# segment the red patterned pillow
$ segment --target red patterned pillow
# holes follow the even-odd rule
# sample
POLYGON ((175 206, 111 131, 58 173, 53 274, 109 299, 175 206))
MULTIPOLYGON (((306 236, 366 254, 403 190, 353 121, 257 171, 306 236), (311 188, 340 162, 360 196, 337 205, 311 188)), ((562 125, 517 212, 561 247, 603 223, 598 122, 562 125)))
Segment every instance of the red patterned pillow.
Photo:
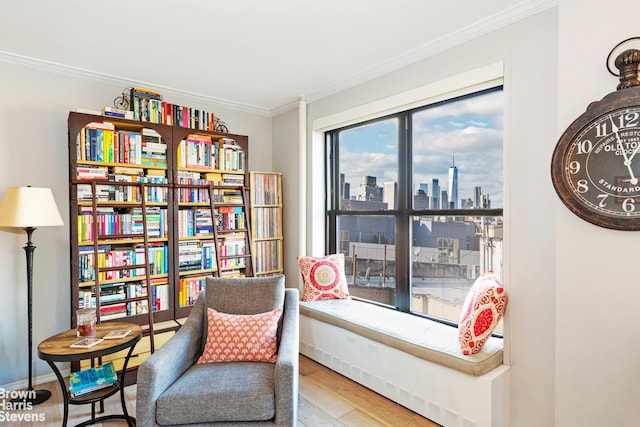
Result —
POLYGON ((204 351, 196 363, 228 362, 237 361, 253 361, 275 363, 277 359, 277 341, 276 334, 279 320, 283 309, 279 308, 268 312, 252 315, 237 315, 224 313, 208 308, 208 332, 204 351))
POLYGON ((302 301, 314 301, 328 299, 345 299, 350 297, 344 270, 344 254, 334 254, 321 257, 298 257, 299 266, 304 286, 302 301))
POLYGON ((464 302, 459 325, 459 341, 463 354, 467 355, 479 352, 486 341, 492 333, 505 312, 507 301, 507 295, 498 278, 495 274, 489 273, 479 277, 472 286, 464 302))

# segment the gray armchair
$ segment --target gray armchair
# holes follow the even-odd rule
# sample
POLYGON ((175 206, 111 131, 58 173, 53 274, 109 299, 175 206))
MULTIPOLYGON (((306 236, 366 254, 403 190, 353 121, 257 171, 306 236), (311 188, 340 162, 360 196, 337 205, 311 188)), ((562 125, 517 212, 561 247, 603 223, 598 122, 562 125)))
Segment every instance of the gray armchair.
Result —
POLYGON ((207 278, 206 291, 202 292, 184 324, 173 337, 139 366, 137 377, 137 398, 136 407, 137 427, 164 425, 195 425, 234 426, 239 425, 262 426, 296 426, 298 406, 299 336, 299 307, 298 290, 284 287, 284 276, 240 278, 207 278), (278 357, 276 363, 254 362, 228 362, 195 364, 203 350, 207 335, 207 306, 225 314, 252 314, 263 313, 282 306, 283 311, 278 328, 278 357))

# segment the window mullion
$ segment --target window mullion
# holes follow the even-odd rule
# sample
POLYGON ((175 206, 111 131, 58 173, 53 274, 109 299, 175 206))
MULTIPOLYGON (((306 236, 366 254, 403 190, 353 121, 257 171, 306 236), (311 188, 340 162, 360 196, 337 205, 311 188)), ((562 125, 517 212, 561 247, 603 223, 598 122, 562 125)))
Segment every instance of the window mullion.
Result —
POLYGON ((410 242, 411 231, 410 227, 411 193, 412 162, 411 158, 412 152, 411 145, 411 115, 404 113, 399 116, 400 128, 398 146, 399 166, 398 177, 398 212, 396 218, 396 307, 401 311, 409 312, 411 307, 410 290, 411 271, 410 242))

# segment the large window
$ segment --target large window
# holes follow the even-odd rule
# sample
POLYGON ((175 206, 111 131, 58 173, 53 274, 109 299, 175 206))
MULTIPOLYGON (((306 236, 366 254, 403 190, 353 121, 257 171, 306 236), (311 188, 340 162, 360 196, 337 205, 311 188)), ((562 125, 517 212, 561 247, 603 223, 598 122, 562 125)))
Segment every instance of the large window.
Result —
POLYGON ((446 323, 457 324, 463 302, 470 287, 479 275, 491 270, 502 276, 503 157, 503 92, 501 86, 327 132, 327 232, 328 252, 345 254, 347 279, 351 296, 401 310, 435 318, 446 323))

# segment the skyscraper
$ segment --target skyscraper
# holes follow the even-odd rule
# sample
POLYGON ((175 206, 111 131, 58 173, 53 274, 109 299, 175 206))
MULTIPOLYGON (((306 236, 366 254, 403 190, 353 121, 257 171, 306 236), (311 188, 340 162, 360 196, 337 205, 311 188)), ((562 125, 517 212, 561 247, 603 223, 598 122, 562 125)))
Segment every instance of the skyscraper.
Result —
POLYGON ((377 186, 377 178, 372 176, 363 176, 361 180, 361 184, 357 189, 357 195, 356 199, 363 201, 382 201, 382 188, 377 186))
POLYGON ((421 210, 428 209, 429 207, 429 202, 428 197, 426 193, 423 189, 418 189, 416 193, 414 194, 413 199, 413 208, 417 210, 421 210))
POLYGON ((455 165, 455 153, 452 158, 452 164, 449 168, 449 180, 448 185, 449 183, 448 190, 449 199, 453 204, 453 209, 457 208, 458 200, 458 171, 455 165))
POLYGON ((474 189, 474 193, 473 208, 478 209, 482 207, 482 190, 480 186, 475 186, 474 189))
POLYGON ((432 199, 431 208, 434 209, 439 209, 440 207, 439 199, 440 197, 440 192, 439 181, 437 178, 433 178, 435 179, 432 179, 432 199))
POLYGON ((384 182, 383 185, 382 198, 382 202, 387 203, 387 209, 397 209, 397 182, 384 182))
POLYGON ((450 207, 450 203, 448 198, 448 194, 447 190, 442 190, 441 193, 441 198, 440 202, 442 210, 443 209, 449 209, 450 207))

